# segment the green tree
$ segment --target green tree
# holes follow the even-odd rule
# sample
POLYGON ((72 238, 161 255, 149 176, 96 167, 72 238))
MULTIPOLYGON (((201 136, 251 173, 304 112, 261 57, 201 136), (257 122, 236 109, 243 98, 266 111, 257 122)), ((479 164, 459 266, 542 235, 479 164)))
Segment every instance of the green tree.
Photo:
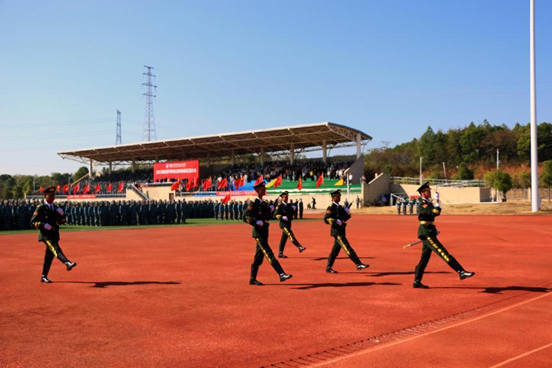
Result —
POLYGON ((502 192, 504 197, 506 197, 506 193, 512 188, 512 180, 511 176, 507 173, 500 171, 493 172, 487 172, 484 177, 485 183, 489 186, 495 189, 500 192, 502 192))
POLYGON ((474 178, 474 171, 469 169, 467 165, 465 163, 461 163, 458 167, 458 171, 454 178, 454 179, 459 180, 473 180, 474 178))
POLYGON ((73 175, 72 180, 75 181, 79 179, 85 175, 89 173, 89 172, 88 168, 84 167, 80 167, 73 175))
POLYGON ((421 137, 418 144, 420 155, 424 158, 424 162, 428 164, 434 164, 435 162, 438 146, 437 137, 432 128, 429 126, 426 131, 421 137))
POLYGON ((550 189, 552 185, 552 160, 548 160, 543 163, 543 170, 540 176, 540 181, 541 185, 547 187, 548 189, 548 195, 549 203, 551 199, 550 190, 550 189))
POLYGON ((517 188, 520 188, 525 189, 531 186, 531 176, 530 172, 520 172, 519 174, 515 175, 514 174, 513 182, 513 186, 517 188))

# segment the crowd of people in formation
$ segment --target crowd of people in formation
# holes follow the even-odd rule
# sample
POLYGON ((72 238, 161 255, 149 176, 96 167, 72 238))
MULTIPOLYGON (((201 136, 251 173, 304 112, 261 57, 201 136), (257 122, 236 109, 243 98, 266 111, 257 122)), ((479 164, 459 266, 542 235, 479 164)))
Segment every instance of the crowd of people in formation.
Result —
MULTIPOLYGON (((232 220, 237 221, 242 219, 245 208, 249 205, 249 200, 242 201, 232 200, 223 204, 222 201, 209 200, 191 201, 179 200, 175 201, 161 200, 139 201, 131 200, 127 201, 106 201, 78 202, 60 201, 55 203, 65 212, 66 225, 85 226, 124 226, 186 223, 186 219, 207 218, 213 218, 217 220, 232 220)), ((31 229, 30 221, 34 211, 44 201, 40 200, 23 201, 5 201, 0 204, 0 230, 18 230, 31 229)), ((303 203, 301 199, 296 207, 294 218, 303 218, 303 203)))
POLYGON ((398 197, 396 200, 396 206, 398 215, 407 215, 407 207, 408 209, 408 213, 409 215, 413 215, 415 210, 415 214, 418 215, 418 213, 417 200, 414 198, 404 197, 398 197))

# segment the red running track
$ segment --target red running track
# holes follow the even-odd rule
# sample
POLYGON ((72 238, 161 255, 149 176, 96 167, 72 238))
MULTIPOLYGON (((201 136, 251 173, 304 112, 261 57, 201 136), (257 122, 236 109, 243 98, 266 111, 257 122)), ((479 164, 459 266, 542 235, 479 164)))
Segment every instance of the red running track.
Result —
MULTIPOLYGON (((254 247, 247 224, 220 226, 184 227, 63 233, 61 245, 68 257, 80 264, 69 274, 56 259, 49 276, 55 283, 48 285, 39 283, 44 248, 34 235, 1 235, 0 284, 2 299, 0 306, 0 367, 236 367, 321 365, 341 367, 352 366, 488 367, 499 364, 506 367, 520 367, 529 361, 532 368, 551 358, 551 292, 552 218, 541 216, 442 216, 438 221, 441 241, 466 269, 478 272, 474 278, 462 281, 437 257, 432 256, 424 280, 431 290, 412 289, 413 269, 420 256, 419 245, 404 251, 401 246, 415 240, 418 222, 411 216, 353 216, 347 231, 349 240, 361 258, 372 266, 367 271, 358 271, 342 253, 334 268, 341 273, 333 275, 323 272, 332 243, 328 227, 321 221, 295 223, 294 232, 308 250, 301 254, 289 243, 285 251, 290 257, 281 263, 294 278, 282 284, 266 261, 261 268, 258 278, 267 284, 261 288, 247 285, 254 247), (347 344, 361 347, 348 350, 347 344)), ((271 247, 276 251, 280 233, 276 222, 271 225, 271 247)))

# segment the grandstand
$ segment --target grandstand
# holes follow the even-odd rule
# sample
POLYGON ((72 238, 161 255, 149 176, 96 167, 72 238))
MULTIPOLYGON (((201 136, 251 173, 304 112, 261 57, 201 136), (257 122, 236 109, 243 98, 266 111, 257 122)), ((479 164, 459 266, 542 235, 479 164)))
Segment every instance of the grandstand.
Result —
POLYGON ((232 196, 251 195, 253 182, 261 177, 269 183, 280 176, 278 185, 270 186, 269 193, 287 190, 301 194, 323 194, 335 189, 335 183, 345 185, 349 181, 349 189, 360 194, 360 182, 364 172, 361 148, 372 139, 369 135, 353 128, 329 122, 292 126, 271 129, 231 133, 85 149, 57 153, 60 157, 87 164, 91 175, 81 179, 78 188, 74 182, 65 194, 61 188, 59 195, 68 195, 74 200, 125 195, 126 199, 173 199, 177 196, 192 198, 221 195, 231 192, 232 196), (197 173, 190 175, 157 175, 152 166, 161 164, 190 163, 197 166, 197 173), (334 159, 328 158, 328 151, 345 147, 356 147, 356 155, 334 159), (306 152, 322 151, 318 159, 297 159, 306 152), (113 166, 129 166, 130 170, 113 170, 113 166), (106 168, 103 173, 95 174, 99 167, 106 168), (171 188, 176 181, 177 185, 176 194, 171 188), (297 189, 300 178, 304 189, 297 189), (236 186, 236 179, 242 179, 241 185, 236 186), (322 185, 318 181, 321 176, 325 179, 322 185), (286 161, 281 160, 285 155, 286 161))

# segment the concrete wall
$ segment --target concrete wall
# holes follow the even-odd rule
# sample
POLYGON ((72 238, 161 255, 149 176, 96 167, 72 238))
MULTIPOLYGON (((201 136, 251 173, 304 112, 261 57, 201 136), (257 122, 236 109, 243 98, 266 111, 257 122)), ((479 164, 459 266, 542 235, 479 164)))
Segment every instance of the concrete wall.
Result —
POLYGON ((380 174, 377 176, 368 183, 363 183, 362 188, 363 197, 363 201, 364 205, 369 205, 374 203, 379 200, 382 195, 389 193, 390 189, 390 176, 387 174, 380 174))
MULTIPOLYGON (((471 187, 465 188, 443 187, 437 187, 437 190, 440 194, 440 199, 443 204, 451 204, 472 203, 487 202, 490 198, 490 188, 471 187)), ((418 195, 417 189, 420 185, 391 184, 390 187, 391 193, 399 195, 417 196, 418 195)), ((435 186, 433 186, 432 196, 435 196, 435 186)))

